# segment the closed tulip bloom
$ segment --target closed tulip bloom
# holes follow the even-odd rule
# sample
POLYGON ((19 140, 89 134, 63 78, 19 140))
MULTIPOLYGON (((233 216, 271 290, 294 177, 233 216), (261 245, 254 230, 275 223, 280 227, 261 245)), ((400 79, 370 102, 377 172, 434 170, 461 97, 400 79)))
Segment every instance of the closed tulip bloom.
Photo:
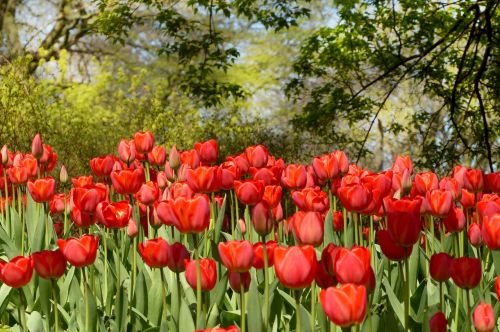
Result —
POLYGON ((9 160, 9 152, 7 144, 4 144, 2 148, 0 150, 1 161, 2 165, 6 166, 9 160))
POLYGON ((479 169, 468 169, 464 172, 463 179, 463 187, 468 190, 472 192, 477 192, 482 191, 484 182, 483 177, 482 171, 479 169))
POLYGON ((483 240, 487 247, 491 250, 496 250, 500 249, 500 214, 498 213, 490 217, 486 216, 483 218, 482 227, 481 225, 482 231, 482 236, 483 240))
POLYGON ((477 209, 479 213, 481 219, 483 219, 487 217, 492 217, 497 214, 500 214, 500 198, 494 198, 499 196, 495 196, 491 197, 487 197, 487 195, 484 195, 482 200, 477 203, 477 209), (486 198, 491 198, 493 199, 484 199, 486 198))
POLYGON ((319 180, 323 181, 327 181, 337 177, 339 173, 339 167, 337 159, 333 154, 329 154, 314 158, 312 164, 314 171, 319 180))
POLYGON ((412 189, 414 188, 416 191, 416 193, 423 196, 424 195, 429 191, 431 191, 435 189, 438 189, 439 184, 437 175, 435 173, 431 172, 425 172, 423 173, 419 173, 415 175, 414 185, 413 185, 412 189))
POLYGON ((436 253, 431 256, 429 266, 430 274, 433 279, 438 282, 445 282, 450 278, 451 274, 450 267, 453 261, 453 257, 452 257, 446 253, 436 253))
POLYGON ((264 185, 262 181, 256 180, 258 181, 252 180, 247 180, 243 182, 241 181, 235 181, 234 184, 235 192, 238 199, 242 204, 253 206, 254 205, 261 201, 264 193, 264 185))
POLYGON ((144 243, 139 243, 138 248, 140 254, 147 265, 152 268, 162 268, 168 266, 168 257, 170 249, 169 245, 165 239, 160 237, 154 239, 148 240, 144 243))
POLYGON ((6 170, 7 177, 8 175, 9 180, 12 184, 17 185, 25 184, 28 180, 28 171, 26 168, 22 167, 14 167, 16 166, 9 168, 6 170))
POLYGON ((129 141, 130 140, 121 140, 118 145, 118 149, 119 159, 125 163, 129 164, 133 162, 136 158, 136 153, 137 155, 135 144, 133 140, 129 141))
POLYGON ((452 207, 449 212, 448 216, 443 219, 443 223, 445 227, 446 232, 452 233, 454 232, 458 232, 464 229, 466 222, 465 216, 463 210, 460 208, 455 207, 457 206, 452 205, 452 207))
POLYGON ((24 155, 24 157, 17 162, 14 160, 13 166, 16 167, 21 167, 26 169, 28 173, 28 178, 34 178, 37 176, 38 168, 38 163, 36 159, 33 156, 29 155, 24 155))
POLYGON ((253 260, 253 247, 250 242, 245 240, 237 241, 220 242, 218 245, 218 250, 221 261, 224 266, 229 270, 235 272, 245 272, 249 270, 252 266, 253 260))
POLYGON ((471 289, 476 287, 479 283, 481 279, 481 262, 479 259, 466 257, 461 257, 453 260, 451 265, 450 272, 452 278, 456 285, 461 288, 466 289, 471 289))
POLYGON ((300 210, 307 211, 311 211, 323 213, 329 209, 329 202, 327 194, 318 187, 313 187, 311 188, 307 188, 300 190, 294 191, 292 194, 292 199, 294 203, 300 210))
POLYGON ((187 175, 187 182, 192 189, 196 192, 203 193, 208 193, 218 191, 220 188, 220 172, 219 168, 214 166, 212 167, 205 166, 201 166, 195 169, 189 169, 187 175))
POLYGON ((250 167, 250 169, 249 170, 253 180, 261 180, 266 186, 271 185, 279 185, 280 183, 281 175, 282 171, 281 168, 276 167, 272 167, 258 168, 250 167))
POLYGON ((81 187, 90 186, 94 185, 93 177, 91 176, 78 176, 80 177, 75 177, 71 179, 71 180, 73 187, 77 188, 81 187))
POLYGON ((468 233, 467 233, 470 244, 475 247, 479 247, 483 245, 483 239, 482 234, 481 227, 479 224, 475 223, 471 223, 469 226, 468 233))
POLYGON ((269 206, 273 208, 277 207, 280 204, 282 196, 282 188, 283 187, 279 186, 267 185, 269 186, 265 186, 264 193, 262 199, 263 200, 268 203, 269 206))
POLYGON ((268 204, 264 200, 255 205, 252 209, 251 219, 254 229, 259 235, 264 236, 268 234, 272 230, 273 226, 272 211, 268 204))
POLYGON ((261 168, 266 166, 268 161, 269 155, 268 151, 266 147, 262 145, 255 145, 257 146, 252 146, 248 147, 245 149, 246 157, 248 161, 250 166, 258 168, 261 168))
POLYGON ((111 228, 122 228, 127 227, 132 214, 132 207, 128 201, 123 201, 110 203, 105 201, 98 204, 96 211, 96 216, 98 221, 106 227, 111 228))
MULTIPOLYGON (((133 219, 129 219, 127 226, 127 235, 132 238, 136 237, 138 234, 138 229, 137 222, 133 219)), ((146 235, 147 237, 147 234, 146 235)))
POLYGON ((87 228, 96 223, 97 219, 96 220, 96 215, 93 213, 85 213, 81 211, 78 207, 74 206, 71 211, 70 214, 70 218, 73 222, 74 225, 79 228, 87 228))
POLYGON ((461 189, 460 185, 456 179, 449 177, 445 177, 440 180, 439 185, 439 189, 447 190, 451 192, 453 197, 453 200, 457 200, 460 198, 461 194, 461 189))
POLYGON ((332 219, 333 227, 334 231, 337 232, 341 231, 344 229, 343 214, 341 211, 335 211, 334 210, 332 219))
POLYGON ((335 150, 337 151, 332 152, 332 154, 337 160, 338 168, 340 173, 343 174, 347 173, 348 172, 349 164, 347 156, 344 151, 339 150, 335 150))
POLYGON ((335 276, 335 267, 338 254, 342 247, 334 245, 333 243, 329 243, 322 251, 321 260, 325 267, 327 271, 331 276, 335 276))
POLYGON ((194 192, 191 188, 187 183, 188 182, 175 182, 173 183, 172 183, 169 189, 170 197, 171 199, 175 199, 179 197, 191 198, 194 196, 194 192))
POLYGON ((201 162, 210 164, 216 162, 218 157, 218 147, 216 139, 212 139, 204 142, 199 142, 194 144, 194 148, 198 153, 199 154, 201 162))
POLYGON ((135 197, 139 202, 145 205, 149 206, 153 204, 159 197, 160 193, 157 183, 152 181, 150 181, 141 185, 140 189, 136 192, 135 197))
POLYGON ((176 242, 169 246, 169 252, 167 256, 167 265, 170 270, 174 272, 179 273, 185 271, 184 261, 190 257, 187 249, 181 242, 176 242))
POLYGON ((297 211, 293 216, 293 230, 295 237, 297 241, 300 245, 309 245, 318 246, 323 243, 324 229, 324 219, 319 212, 309 212, 297 211))
POLYGON ((494 331, 496 325, 496 321, 493 309, 490 303, 485 303, 481 301, 476 307, 473 312, 472 316, 472 320, 475 328, 477 332, 490 332, 494 331))
POLYGON ((433 315, 429 321, 429 328, 430 332, 446 332, 447 330, 447 326, 448 322, 444 313, 440 311, 433 315))
POLYGON ((345 284, 339 287, 331 287, 325 290, 321 290, 319 297, 324 311, 330 321, 339 326, 344 327, 348 327, 354 325, 361 324, 365 317, 367 309, 367 292, 365 286, 360 286, 352 284, 345 284))
POLYGON ((435 189, 426 193, 426 198, 429 205, 430 211, 431 214, 437 217, 443 217, 447 216, 451 209, 453 204, 453 198, 451 192, 444 190, 439 189, 435 189))
POLYGON ((337 283, 336 279, 328 273, 325 264, 322 260, 320 260, 317 265, 315 280, 318 286, 323 289, 327 289, 328 288, 336 285, 337 283))
POLYGON ((141 167, 137 169, 129 169, 117 171, 113 171, 111 174, 111 179, 113 187, 117 193, 123 195, 127 195, 134 194, 138 191, 145 180, 144 171, 141 167))
POLYGON ((387 226, 392 239, 399 245, 407 247, 412 246, 417 243, 420 236, 421 230, 420 212, 421 200, 419 199, 411 199, 405 198, 398 200, 387 197, 384 200, 384 204, 387 215, 387 226))
POLYGON ((210 210, 208 198, 206 195, 201 195, 191 199, 180 197, 172 200, 161 202, 156 206, 156 212, 160 221, 167 225, 173 225, 182 233, 198 233, 203 231, 209 226, 210 220, 210 210))
POLYGON ((100 177, 108 177, 112 171, 114 166, 115 158, 110 155, 106 155, 108 156, 97 157, 90 160, 90 165, 91 169, 95 176, 100 177))
POLYGON ((354 247, 350 250, 345 248, 342 248, 338 251, 335 263, 335 275, 339 283, 351 283, 365 286, 370 276, 370 250, 364 247, 354 247))
POLYGON ((84 235, 80 238, 58 239, 57 242, 59 248, 67 260, 70 264, 76 267, 82 267, 87 266, 93 264, 96 258, 99 239, 98 236, 84 235))
POLYGON ((337 190, 337 194, 342 204, 348 211, 359 212, 363 211, 371 202, 372 198, 372 194, 368 188, 361 184, 354 184, 347 186, 342 186, 337 190))
POLYGON ((208 328, 204 330, 197 330, 194 332, 238 332, 240 331, 238 327, 233 325, 230 326, 226 328, 218 327, 212 328, 208 328))
POLYGON ((0 281, 9 286, 13 288, 19 288, 29 283, 32 277, 33 271, 33 259, 31 256, 25 257, 21 256, 17 256, 6 262, 0 259, 0 281))
POLYGON ((284 187, 291 189, 300 189, 305 187, 307 182, 307 172, 305 166, 303 165, 289 164, 286 168, 281 177, 281 181, 284 187))
MULTIPOLYGON (((256 269, 264 269, 264 246, 262 242, 258 242, 253 244, 253 249, 254 253, 252 266, 256 269)), ((274 251, 277 246, 277 242, 271 240, 266 243, 266 250, 268 263, 268 267, 272 267, 274 263, 274 251)))
POLYGON ((464 209, 468 209, 474 207, 475 203, 475 194, 465 189, 462 189, 461 192, 460 203, 464 209))
MULTIPOLYGON (((201 280, 201 287, 200 287, 202 291, 208 291, 212 290, 215 286, 217 278, 217 269, 215 260, 208 258, 199 259, 201 280)), ((187 282, 193 290, 197 289, 196 261, 197 260, 185 260, 185 276, 187 282)))
POLYGON ((317 262, 315 250, 313 246, 292 246, 287 248, 278 246, 274 251, 274 266, 275 272, 281 284, 286 288, 297 289, 305 288, 310 286, 316 274, 317 262))
POLYGON ((51 177, 46 177, 41 179, 33 180, 28 181, 28 189, 34 201, 39 203, 48 202, 51 200, 55 193, 55 189, 56 185, 55 180, 51 177))
POLYGON ((137 151, 138 152, 142 154, 147 153, 151 151, 154 145, 154 137, 152 133, 148 131, 143 132, 141 131, 136 133, 135 132, 133 141, 134 141, 137 151))
POLYGON ((147 156, 148 160, 151 165, 160 166, 164 165, 166 160, 166 151, 164 147, 162 146, 154 146, 150 152, 148 152, 147 156))
POLYGON ((403 173, 406 169, 411 175, 413 172, 413 166, 411 158, 408 156, 397 156, 391 168, 391 170, 395 173, 403 173))
POLYGON ((43 155, 44 152, 43 147, 42 139, 40 133, 37 133, 32 140, 31 153, 36 159, 40 159, 43 155))
POLYGON ((175 143, 171 148, 170 152, 169 153, 169 157, 167 165, 173 170, 175 170, 179 167, 181 163, 180 154, 177 149, 175 143))
POLYGON ((85 187, 73 188, 71 192, 71 201, 73 205, 78 208, 81 212, 89 214, 93 214, 96 209, 98 204, 106 199, 106 189, 101 183, 96 186, 92 185, 86 185, 85 187))
POLYGON ((68 200, 64 193, 62 194, 56 194, 51 200, 49 204, 51 215, 57 215, 63 213, 65 210, 65 205, 67 205, 68 201, 68 200))
POLYGON ((404 247, 399 245, 392 239, 388 230, 377 230, 377 239, 383 254, 390 260, 395 261, 400 261, 404 260, 410 256, 412 252, 413 247, 404 247))
POLYGON ((232 189, 234 185, 234 181, 239 179, 240 177, 240 171, 238 167, 234 161, 226 161, 219 166, 220 185, 221 189, 227 190, 232 189))
POLYGON ((494 172, 496 173, 484 174, 484 186, 485 192, 492 192, 499 193, 500 195, 500 172, 494 172))
POLYGON ((251 280, 251 277, 249 272, 237 272, 229 271, 228 279, 229 281, 230 286, 233 290, 233 291, 240 294, 243 288, 243 292, 247 292, 249 289, 250 284, 251 280))
POLYGON ((32 254, 34 262, 34 267, 39 276, 46 279, 51 278, 57 278, 61 277, 64 273, 66 269, 67 261, 65 257, 59 249, 54 250, 45 250, 38 252, 32 254))

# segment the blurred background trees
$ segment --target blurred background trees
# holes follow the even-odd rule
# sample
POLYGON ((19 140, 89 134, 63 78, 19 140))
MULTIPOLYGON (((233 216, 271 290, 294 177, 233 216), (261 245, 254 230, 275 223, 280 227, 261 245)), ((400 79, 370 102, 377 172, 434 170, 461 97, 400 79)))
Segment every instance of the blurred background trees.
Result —
POLYGON ((352 0, 318 1, 240 0, 231 1, 89 0, 8 0, 0 2, 0 143, 18 149, 27 149, 34 133, 40 131, 73 173, 85 171, 90 157, 113 152, 119 139, 143 128, 152 130, 159 142, 185 149, 198 140, 217 137, 223 154, 239 152, 247 144, 264 143, 274 153, 288 160, 308 162, 312 155, 338 148, 345 149, 351 158, 375 170, 386 168, 395 154, 411 154, 418 167, 447 171, 455 163, 496 169, 500 158, 499 15, 496 1, 360 1, 352 0))

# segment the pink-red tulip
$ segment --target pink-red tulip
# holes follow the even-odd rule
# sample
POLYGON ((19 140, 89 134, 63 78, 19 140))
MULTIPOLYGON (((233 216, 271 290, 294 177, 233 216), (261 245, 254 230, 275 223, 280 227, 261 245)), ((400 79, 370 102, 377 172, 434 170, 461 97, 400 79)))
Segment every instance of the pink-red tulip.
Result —
POLYGON ((96 236, 88 235, 84 235, 80 238, 58 239, 57 242, 59 248, 69 263, 76 267, 82 267, 93 264, 96 258, 99 238, 96 236))
POLYGON ((493 308, 490 303, 485 303, 481 301, 476 307, 473 312, 472 316, 472 320, 475 328, 477 332, 491 332, 495 329, 496 323, 493 308))
POLYGON ((224 266, 229 270, 233 272, 247 272, 252 266, 254 256, 253 248, 252 244, 248 241, 244 240, 239 241, 233 240, 234 241, 222 242, 218 243, 218 250, 221 261, 224 266))
MULTIPOLYGON (((200 287, 202 291, 208 291, 212 290, 215 286, 217 277, 217 270, 216 263, 213 259, 207 258, 199 259, 201 283, 200 287)), ((197 288, 196 260, 185 260, 185 275, 187 283, 191 286, 192 289, 196 290, 197 288)))
POLYGON ((304 288, 310 286, 316 274, 317 260, 314 247, 310 246, 294 246, 286 248, 278 246, 274 251, 274 266, 275 272, 281 284, 286 288, 297 289, 304 288))

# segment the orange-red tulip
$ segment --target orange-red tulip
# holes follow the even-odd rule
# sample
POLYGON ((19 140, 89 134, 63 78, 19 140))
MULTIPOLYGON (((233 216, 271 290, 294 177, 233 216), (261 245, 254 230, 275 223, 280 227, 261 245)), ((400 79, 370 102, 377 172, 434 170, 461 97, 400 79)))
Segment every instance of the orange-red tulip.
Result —
POLYGON ((25 257, 21 256, 17 256, 6 262, 0 259, 0 281, 8 286, 15 288, 19 288, 29 283, 32 277, 33 271, 33 259, 31 256, 25 257))
POLYGON ((99 239, 98 236, 84 235, 80 238, 58 239, 57 242, 59 248, 69 263, 76 267, 82 267, 93 264, 96 258, 99 239))
POLYGON ((152 268, 162 268, 168 266, 168 257, 170 250, 169 245, 165 239, 160 237, 158 238, 148 240, 144 243, 139 243, 138 248, 140 254, 147 265, 152 268))
POLYGON ((206 163, 210 164, 216 162, 218 157, 218 147, 216 139, 212 139, 204 142, 199 142, 194 144, 194 149, 197 151, 201 161, 204 163, 206 163))
POLYGON ((51 177, 41 178, 43 179, 32 180, 28 181, 28 188, 31 195, 34 201, 39 203, 48 202, 51 200, 55 193, 55 189, 56 185, 55 180, 51 177))
POLYGON ((208 198, 206 195, 201 195, 191 199, 179 197, 174 200, 172 200, 161 202, 156 206, 156 212, 160 221, 167 225, 173 225, 182 233, 198 233, 203 231, 209 226, 210 220, 210 210, 208 198))
POLYGON ((51 278, 58 278, 62 276, 66 270, 67 260, 59 249, 54 250, 45 250, 38 252, 32 254, 34 262, 34 267, 39 276, 46 279, 51 278))
POLYGON ((253 260, 253 248, 252 244, 248 241, 244 240, 239 241, 233 240, 234 241, 220 242, 218 245, 218 250, 221 261, 224 266, 229 270, 235 272, 245 272, 249 270, 252 266, 253 260))
POLYGON ((316 274, 317 260, 314 247, 310 246, 294 246, 286 248, 278 246, 274 251, 274 266, 275 272, 281 284, 286 288, 297 289, 308 287, 310 286, 316 274))
MULTIPOLYGON (((212 290, 215 286, 217 277, 217 270, 216 263, 213 259, 209 258, 203 258, 199 260, 201 280, 201 284, 200 287, 202 291, 208 291, 212 290)), ((196 290, 197 288, 196 260, 185 260, 185 274, 186 280, 192 289, 196 290)))
POLYGON ((364 285, 359 286, 352 284, 345 284, 339 287, 331 287, 325 290, 321 290, 319 298, 324 311, 328 318, 334 323, 342 327, 347 327, 362 323, 365 317, 367 309, 367 291, 364 285))

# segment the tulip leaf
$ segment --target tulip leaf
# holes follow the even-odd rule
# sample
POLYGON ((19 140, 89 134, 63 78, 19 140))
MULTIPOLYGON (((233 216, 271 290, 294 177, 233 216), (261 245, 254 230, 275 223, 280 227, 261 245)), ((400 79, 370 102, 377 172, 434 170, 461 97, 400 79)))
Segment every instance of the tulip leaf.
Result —
POLYGON ((36 225, 33 225, 33 229, 37 229, 36 230, 32 237, 31 248, 32 252, 40 251, 43 247, 43 245, 45 234, 45 223, 43 219, 44 218, 38 218, 37 221, 36 225))
POLYGON ((410 307, 410 315, 415 322, 420 323, 424 323, 424 314, 427 307, 427 302, 428 293, 426 292, 427 288, 427 282, 421 282, 412 296, 410 302, 411 306, 410 307))
POLYGON ((218 213, 215 228, 215 234, 214 238, 216 244, 217 242, 218 244, 220 236, 223 222, 226 208, 227 196, 226 194, 224 197, 224 199, 222 205, 220 209, 218 209, 218 213))
POLYGON ((402 325, 404 326, 404 311, 402 303, 397 299, 396 295, 395 295, 391 286, 388 282, 386 278, 383 281, 385 291, 388 297, 389 302, 393 310, 401 324, 402 325))
POLYGON ((181 307, 179 317, 179 331, 194 331, 195 329, 195 325, 193 321, 193 318, 188 306, 185 301, 181 301, 181 307))
POLYGON ((27 320, 27 326, 30 332, 44 332, 44 327, 43 329, 44 321, 41 314, 37 311, 32 311, 29 315, 28 319, 27 320))
POLYGON ((330 208, 324 222, 324 246, 328 245, 330 243, 334 243, 334 232, 332 219, 333 213, 332 208, 330 208))
POLYGON ((210 308, 208 313, 207 316, 207 320, 206 325, 207 327, 214 326, 217 324, 217 320, 219 315, 219 311, 217 303, 214 303, 210 308))
POLYGON ((499 275, 500 275, 500 250, 491 250, 491 254, 492 254, 495 271, 496 274, 499 275))
POLYGON ((41 306, 42 312, 48 317, 50 313, 50 308, 51 290, 51 284, 50 280, 39 278, 39 288, 40 294, 39 299, 41 306))
MULTIPOLYGON (((263 303, 261 303, 259 293, 257 287, 257 282, 251 282, 250 285, 249 290, 247 294, 247 313, 248 331, 261 331, 263 322, 262 321, 262 314, 261 310, 263 303)), ((256 280, 256 276, 255 271, 252 271, 252 280, 256 280)))
POLYGON ((19 254, 19 251, 14 243, 3 227, 0 227, 0 240, 2 244, 2 248, 5 253, 9 259, 11 259, 19 254))
POLYGON ((159 325, 161 315, 162 307, 162 295, 163 293, 161 280, 160 275, 160 271, 157 269, 155 269, 150 272, 152 283, 149 289, 148 296, 148 313, 147 318, 155 325, 159 325))
POLYGON ((409 278, 410 284, 410 291, 412 295, 415 292, 417 279, 419 260, 420 254, 418 249, 419 245, 418 243, 413 246, 413 249, 409 259, 410 266, 409 270, 410 270, 409 278))
MULTIPOLYGON (((139 271, 137 275, 137 279, 135 287, 135 292, 134 296, 135 302, 135 309, 140 313, 147 313, 148 311, 147 304, 148 306, 147 297, 147 287, 143 271, 139 271)), ((135 326, 136 330, 141 330, 144 328, 141 322, 137 321, 135 326)), ((148 317, 145 317, 146 322, 148 317)))
POLYGON ((9 301, 8 301, 10 293, 11 293, 12 289, 11 287, 5 284, 2 284, 0 287, 0 312, 4 312, 5 307, 8 305, 9 301))

